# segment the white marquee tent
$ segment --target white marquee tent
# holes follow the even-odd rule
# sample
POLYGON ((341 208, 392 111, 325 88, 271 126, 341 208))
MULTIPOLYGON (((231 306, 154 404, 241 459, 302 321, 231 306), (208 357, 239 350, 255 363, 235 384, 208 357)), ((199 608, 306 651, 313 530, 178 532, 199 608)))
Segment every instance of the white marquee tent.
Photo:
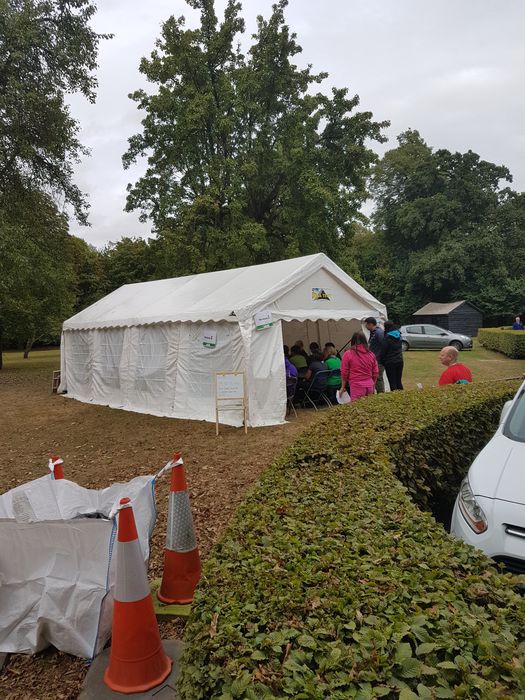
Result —
MULTIPOLYGON (((329 340, 342 348, 367 316, 386 317, 386 308, 322 253, 267 264, 163 280, 125 285, 69 319, 63 325, 61 348, 61 384, 58 390, 77 400, 156 415, 215 421, 215 371, 245 371, 248 402, 248 424, 252 426, 274 425, 284 421, 286 401, 283 343, 293 345, 296 340, 324 343, 329 340), (255 316, 270 311, 272 325, 258 330, 255 316)), ((225 413, 221 421, 241 425, 243 415, 240 411, 225 413)))

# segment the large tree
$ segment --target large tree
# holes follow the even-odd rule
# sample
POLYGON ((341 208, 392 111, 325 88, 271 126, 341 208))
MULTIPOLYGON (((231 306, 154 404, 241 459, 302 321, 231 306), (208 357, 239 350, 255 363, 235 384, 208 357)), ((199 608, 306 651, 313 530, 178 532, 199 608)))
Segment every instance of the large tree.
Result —
POLYGON ((125 284, 147 281, 162 276, 176 276, 175 272, 165 275, 156 274, 161 261, 155 259, 150 243, 140 238, 123 237, 116 243, 111 243, 105 247, 101 254, 102 274, 104 292, 108 293, 125 284))
POLYGON ((357 112, 358 98, 335 88, 329 97, 313 89, 327 76, 296 67, 294 60, 301 49, 284 20, 285 0, 277 2, 268 21, 258 16, 256 33, 246 56, 236 45, 244 29, 239 2, 228 0, 222 23, 216 17, 213 0, 187 0, 188 4, 200 11, 200 27, 186 30, 184 18, 169 18, 164 24, 155 52, 141 62, 140 70, 158 89, 152 95, 141 89, 130 96, 145 113, 142 132, 132 137, 123 161, 126 167, 144 155, 149 158, 146 174, 129 188, 127 210, 140 209, 143 219, 150 218, 159 241, 154 245, 178 272, 194 272, 268 261, 323 250, 336 258, 366 195, 366 178, 375 155, 366 145, 369 140, 382 141, 381 128, 369 112, 357 112))
POLYGON ((75 281, 69 247, 69 237, 66 217, 59 212, 50 198, 39 193, 32 193, 26 196, 20 209, 19 221, 15 224, 0 215, 0 296, 1 303, 0 330, 6 338, 25 343, 26 357, 35 340, 58 335, 63 320, 72 312, 75 300, 75 281))
POLYGON ((72 117, 64 99, 66 93, 79 92, 92 102, 95 96, 96 80, 94 74, 99 40, 108 36, 97 34, 88 24, 96 8, 89 0, 0 0, 0 206, 10 211, 19 207, 18 192, 30 189, 39 189, 47 191, 71 204, 80 220, 85 221, 86 205, 82 194, 72 179, 74 163, 84 151, 77 137, 78 124, 72 117))
POLYGON ((387 152, 375 168, 371 188, 375 198, 376 210, 373 218, 377 239, 367 238, 365 248, 376 249, 376 261, 371 269, 361 270, 363 277, 400 320, 406 319, 422 304, 432 300, 443 302, 466 299, 479 306, 486 315, 493 318, 513 312, 513 305, 525 289, 512 258, 525 248, 524 198, 501 184, 513 180, 507 168, 484 161, 474 152, 454 153, 444 149, 434 150, 427 145, 416 130, 400 134, 398 147, 387 152), (377 281, 384 280, 386 270, 391 283, 383 290, 376 290, 377 281))
POLYGON ((73 311, 77 312, 98 301, 107 292, 103 257, 103 253, 98 250, 83 239, 70 234, 67 239, 67 257, 72 267, 75 284, 74 289, 76 298, 73 311))
POLYGON ((426 247, 440 241, 444 234, 452 230, 481 223, 494 214, 500 204, 507 195, 507 190, 500 189, 500 182, 513 180, 507 168, 481 160, 479 156, 471 151, 464 153, 452 153, 444 149, 434 150, 427 145, 417 131, 408 130, 398 137, 399 146, 387 152, 374 169, 372 189, 377 208, 374 217, 375 226, 383 230, 388 243, 409 251, 426 247))
POLYGON ((2 333, 39 332, 37 325, 47 329, 56 328, 56 317, 69 309, 69 290, 60 298, 62 281, 71 278, 67 266, 61 272, 58 265, 68 257, 56 253, 56 241, 63 243, 66 221, 60 212, 66 205, 71 206, 76 217, 82 223, 86 223, 87 205, 83 195, 73 180, 73 166, 85 151, 78 139, 78 125, 71 115, 65 100, 66 93, 78 92, 93 102, 96 83, 94 75, 99 40, 108 36, 95 33, 89 24, 96 7, 88 0, 0 0, 0 244, 4 256, 0 289, 0 348, 2 333), (44 292, 54 275, 56 303, 44 303, 44 292))

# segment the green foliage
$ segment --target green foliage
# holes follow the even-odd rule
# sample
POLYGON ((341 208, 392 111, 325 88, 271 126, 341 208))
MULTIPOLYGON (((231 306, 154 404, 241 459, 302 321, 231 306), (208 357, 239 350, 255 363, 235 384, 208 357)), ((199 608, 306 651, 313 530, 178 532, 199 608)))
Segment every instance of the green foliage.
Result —
POLYGON ((404 314, 404 309, 411 306, 411 302, 407 297, 407 293, 397 276, 397 265, 392 263, 391 257, 383 236, 382 232, 374 232, 363 227, 356 226, 356 231, 349 246, 344 248, 337 261, 342 268, 382 302, 386 304, 390 318, 398 319, 404 314))
POLYGON ((356 112, 358 97, 348 97, 346 90, 334 89, 329 97, 313 90, 327 75, 300 69, 292 62, 301 49, 283 18, 287 0, 278 0, 269 19, 257 18, 257 32, 245 56, 236 45, 245 29, 238 2, 229 0, 221 24, 215 14, 213 0, 187 0, 202 15, 198 29, 185 29, 185 19, 172 17, 163 24, 162 35, 149 59, 142 59, 140 70, 159 90, 153 95, 140 90, 130 96, 145 113, 142 132, 130 138, 124 161, 126 167, 140 157, 149 156, 146 174, 129 188, 127 210, 139 210, 152 220, 157 237, 153 246, 161 260, 169 259, 180 273, 192 273, 263 262, 322 251, 336 258, 342 242, 351 238, 351 221, 359 216, 359 207, 366 197, 366 179, 376 155, 365 145, 370 140, 382 141, 382 124, 373 121, 370 112, 356 112))
POLYGON ((484 328, 478 330, 478 339, 480 344, 487 349, 500 352, 513 359, 521 359, 525 358, 525 331, 517 331, 509 329, 491 328, 484 328))
POLYGON ((95 247, 90 245, 83 239, 70 235, 67 240, 68 257, 70 258, 74 274, 76 299, 74 307, 74 313, 79 311, 94 303, 107 292, 104 282, 103 256, 95 247))
POLYGON ((282 698, 326 699, 367 698, 478 698, 521 697, 525 692, 524 600, 513 592, 510 577, 490 567, 484 554, 451 537, 414 503, 428 507, 436 490, 456 488, 467 464, 494 429, 503 402, 515 392, 517 384, 503 382, 377 396, 333 411, 291 447, 265 473, 208 559, 185 634, 186 643, 178 689, 181 699, 282 698))
POLYGON ((69 241, 66 217, 59 213, 49 197, 34 192, 24 198, 17 223, 13 224, 0 208, 0 335, 14 340, 23 341, 59 335, 62 321, 73 312, 75 298, 75 281, 69 253, 69 241))
POLYGON ((27 190, 43 189, 63 198, 72 205, 78 218, 85 222, 86 204, 80 191, 73 181, 73 164, 84 151, 77 137, 78 127, 64 101, 65 93, 79 92, 94 102, 96 57, 99 40, 108 37, 96 33, 88 26, 96 7, 87 0, 0 0, 0 146, 0 207, 9 212, 17 212, 21 204, 19 194, 27 190))
POLYGON ((472 150, 463 154, 429 148, 417 131, 408 131, 400 135, 398 147, 387 152, 375 168, 371 188, 377 207, 373 216, 376 232, 362 242, 368 245, 369 254, 362 249, 354 255, 368 258, 375 252, 375 262, 360 269, 367 288, 385 303, 394 317, 405 322, 414 311, 428 301, 445 302, 465 299, 473 303, 490 317, 508 314, 510 309, 520 308, 525 290, 525 279, 516 263, 525 254, 525 197, 501 186, 502 181, 512 181, 507 168, 481 160, 472 150))
POLYGON ((82 251, 67 239, 67 219, 57 208, 56 201, 60 200, 61 206, 71 205, 78 220, 87 224, 87 205, 81 192, 73 181, 73 166, 86 151, 78 140, 78 124, 71 116, 65 101, 65 94, 78 92, 94 102, 96 57, 99 41, 109 36, 98 34, 88 26, 96 7, 87 0, 0 0, 0 321, 0 369, 2 365, 2 338, 28 340, 27 349, 36 336, 58 334, 61 323, 72 311, 76 295, 82 295, 86 279, 74 280, 73 271, 77 271, 82 251))
POLYGON ((400 135, 398 148, 388 151, 375 169, 372 188, 378 208, 374 218, 377 225, 384 233, 387 243, 407 249, 423 249, 440 241, 444 235, 452 231, 484 222, 492 215, 506 192, 499 189, 500 180, 511 181, 511 176, 507 168, 483 161, 472 150, 464 154, 450 152, 444 149, 433 151, 423 140, 417 131, 408 131, 400 135))
MULTIPOLYGON (((108 293, 125 284, 147 281, 158 277, 151 247, 149 243, 143 239, 136 239, 125 237, 116 243, 109 244, 102 252, 100 256, 102 271, 102 285, 104 293, 108 293)), ((159 277, 170 277, 179 276, 175 268, 170 270, 166 269, 166 274, 159 277)))

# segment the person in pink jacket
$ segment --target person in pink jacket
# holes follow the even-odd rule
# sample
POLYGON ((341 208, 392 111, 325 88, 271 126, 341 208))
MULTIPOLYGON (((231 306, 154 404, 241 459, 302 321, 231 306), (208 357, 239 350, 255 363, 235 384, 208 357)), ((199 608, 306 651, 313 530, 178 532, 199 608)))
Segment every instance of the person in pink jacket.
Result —
POLYGON ((367 340, 363 332, 355 332, 352 337, 350 349, 345 352, 342 360, 341 373, 342 391, 346 388, 347 380, 350 384, 350 396, 352 402, 364 396, 374 393, 375 383, 379 372, 377 360, 375 354, 369 350, 367 340))

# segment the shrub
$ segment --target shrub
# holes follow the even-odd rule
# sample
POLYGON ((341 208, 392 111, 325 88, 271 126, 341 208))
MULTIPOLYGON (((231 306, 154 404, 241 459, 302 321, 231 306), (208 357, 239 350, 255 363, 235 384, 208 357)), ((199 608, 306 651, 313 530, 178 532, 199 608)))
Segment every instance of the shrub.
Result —
POLYGON ((521 359, 525 358, 525 331, 515 331, 510 329, 496 328, 484 328, 478 330, 478 339, 481 345, 487 349, 497 351, 502 353, 513 359, 521 359))
POLYGON ((513 592, 510 575, 492 568, 483 553, 449 536, 424 508, 429 508, 437 491, 455 491, 471 459, 494 430, 503 403, 516 392, 517 383, 502 382, 376 396, 349 406, 333 409, 304 437, 298 440, 266 471, 207 560, 185 636, 186 643, 178 688, 181 699, 281 698, 310 699, 377 698, 495 698, 525 697, 524 657, 525 601, 513 592))

